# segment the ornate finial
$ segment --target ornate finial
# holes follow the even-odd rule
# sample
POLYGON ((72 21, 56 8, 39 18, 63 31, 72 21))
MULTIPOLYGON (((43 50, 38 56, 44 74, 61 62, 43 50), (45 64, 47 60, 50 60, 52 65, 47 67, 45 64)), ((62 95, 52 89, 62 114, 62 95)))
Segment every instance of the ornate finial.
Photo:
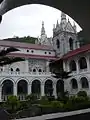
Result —
POLYGON ((64 19, 66 20, 66 14, 63 12, 61 12, 61 20, 65 20, 64 19))
POLYGON ((56 29, 58 26, 59 28, 59 23, 57 19, 56 29))
POLYGON ((44 25, 44 21, 42 21, 42 26, 41 31, 41 35, 45 35, 45 30, 44 25))
POLYGON ((55 29, 55 24, 53 24, 53 29, 55 29))

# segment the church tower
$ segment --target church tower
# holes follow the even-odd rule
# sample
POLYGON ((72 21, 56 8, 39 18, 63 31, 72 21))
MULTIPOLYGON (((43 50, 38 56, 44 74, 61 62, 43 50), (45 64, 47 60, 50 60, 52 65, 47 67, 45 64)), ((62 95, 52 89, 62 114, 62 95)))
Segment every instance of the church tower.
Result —
POLYGON ((71 24, 69 20, 69 18, 67 22, 66 15, 66 14, 62 12, 61 14, 61 18, 60 25, 57 21, 56 27, 54 24, 53 33, 53 45, 55 52, 56 50, 56 55, 60 57, 65 54, 68 53, 68 52, 73 50, 79 48, 79 43, 77 39, 76 27, 75 22, 73 26, 71 24))
POLYGON ((50 45, 51 47, 52 43, 52 38, 47 38, 46 31, 45 33, 44 21, 42 21, 41 33, 40 38, 38 38, 37 44, 46 45, 50 45))

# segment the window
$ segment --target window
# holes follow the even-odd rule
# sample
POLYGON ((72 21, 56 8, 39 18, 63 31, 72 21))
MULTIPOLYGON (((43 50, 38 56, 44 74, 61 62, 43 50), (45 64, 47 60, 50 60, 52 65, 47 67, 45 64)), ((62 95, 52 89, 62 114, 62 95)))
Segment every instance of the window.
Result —
POLYGON ((71 38, 70 37, 69 42, 70 50, 73 50, 73 39, 71 38))
POLYGON ((72 89, 77 89, 78 87, 77 80, 76 79, 72 79, 71 82, 72 89))
POLYGON ((33 53, 35 51, 32 50, 31 52, 33 53))
POLYGON ((39 68, 39 72, 42 72, 41 68, 40 70, 39 68))
POLYGON ((73 59, 70 63, 70 71, 76 71, 76 64, 74 60, 73 59))
POLYGON ((33 72, 36 72, 36 69, 33 69, 33 72))
POLYGON ((16 68, 16 72, 19 73, 20 73, 20 69, 18 68, 16 68))
POLYGON ((13 68, 11 68, 12 73, 13 72, 13 68))
POLYGON ((18 68, 16 68, 17 73, 19 71, 21 70, 18 68))
POLYGON ((47 54, 47 52, 44 53, 47 54))
POLYGON ((48 53, 51 54, 51 52, 48 53))
POLYGON ((82 88, 89 88, 89 84, 87 78, 83 77, 81 79, 81 84, 82 88))
POLYGON ((29 52, 29 50, 26 51, 29 52))
POLYGON ((11 68, 11 75, 13 72, 13 68, 11 68))
POLYGON ((87 68, 87 63, 85 57, 81 57, 79 61, 79 65, 80 69, 84 69, 87 68))
POLYGON ((60 47, 60 43, 58 39, 57 39, 56 43, 58 50, 60 47))

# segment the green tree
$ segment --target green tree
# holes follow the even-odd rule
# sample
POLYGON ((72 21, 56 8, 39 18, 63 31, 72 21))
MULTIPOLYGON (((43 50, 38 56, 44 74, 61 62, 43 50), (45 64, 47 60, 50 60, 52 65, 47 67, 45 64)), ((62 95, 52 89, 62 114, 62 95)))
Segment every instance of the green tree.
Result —
POLYGON ((26 98, 27 101, 30 105, 36 102, 37 100, 37 95, 33 94, 29 94, 31 95, 27 95, 26 98))
POLYGON ((12 113, 15 112, 16 112, 16 111, 19 107, 20 106, 20 102, 17 98, 16 96, 9 96, 6 102, 6 104, 10 111, 11 109, 12 113))

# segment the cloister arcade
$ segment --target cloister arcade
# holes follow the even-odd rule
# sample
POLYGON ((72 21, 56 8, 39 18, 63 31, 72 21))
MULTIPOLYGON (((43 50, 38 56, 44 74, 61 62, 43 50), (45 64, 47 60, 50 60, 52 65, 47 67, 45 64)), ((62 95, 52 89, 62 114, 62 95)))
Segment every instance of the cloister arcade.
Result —
MULTIPOLYGON (((38 79, 34 79, 32 82, 28 83, 28 81, 24 79, 20 79, 19 81, 15 83, 15 82, 8 78, 8 79, 3 80, 2 84, 1 82, 0 91, 0 101, 6 101, 9 95, 15 95, 17 96, 19 100, 25 100, 26 96, 32 93, 33 94, 37 95, 38 98, 42 97, 40 96, 45 96, 45 95, 49 96, 52 95, 56 97, 61 94, 64 89, 64 82, 62 80, 58 80, 54 81, 50 79, 47 79, 43 82, 38 79)), ((81 77, 80 80, 73 78, 70 80, 70 84, 69 84, 73 91, 74 90, 78 90, 80 85, 82 89, 89 89, 89 80, 85 77, 81 77)))
POLYGON ((38 98, 40 98, 40 97, 45 95, 49 96, 52 95, 56 96, 56 94, 57 94, 62 91, 61 90, 61 89, 58 88, 62 88, 62 80, 58 80, 57 82, 57 79, 54 83, 50 78, 45 80, 44 82, 43 82, 38 79, 34 79, 31 83, 31 80, 30 83, 25 79, 19 79, 19 81, 15 82, 14 81, 14 80, 7 78, 9 79, 6 79, 1 82, 0 91, 0 99, 1 99, 0 101, 6 101, 8 97, 8 96, 12 95, 16 95, 17 96, 19 100, 25 100, 26 96, 32 93, 33 94, 37 95, 38 98))
POLYGON ((86 70, 88 66, 89 68, 90 64, 89 64, 90 63, 89 59, 87 59, 86 57, 81 57, 78 60, 74 60, 74 59, 69 62, 69 70, 73 72, 73 71, 77 71, 77 66, 79 70, 86 70), (89 62, 89 63, 88 62, 89 62), (89 65, 89 66, 88 65, 89 65))

